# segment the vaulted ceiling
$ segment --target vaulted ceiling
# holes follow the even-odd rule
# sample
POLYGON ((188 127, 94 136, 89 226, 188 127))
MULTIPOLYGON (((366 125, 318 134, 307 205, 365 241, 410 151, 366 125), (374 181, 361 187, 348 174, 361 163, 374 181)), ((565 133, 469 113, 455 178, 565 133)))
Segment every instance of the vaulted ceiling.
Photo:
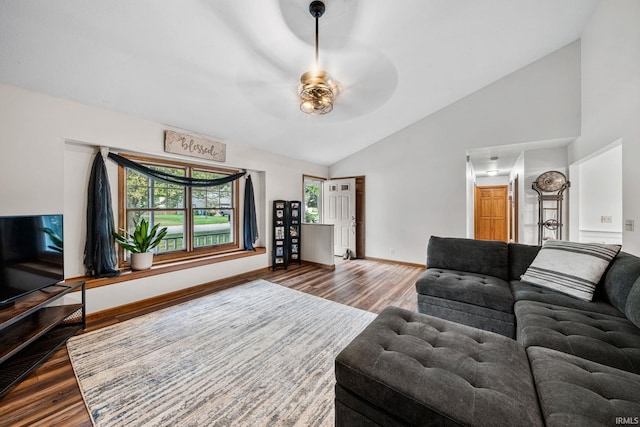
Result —
POLYGON ((331 164, 415 122, 579 38, 595 8, 598 0, 325 0, 326 12, 320 19, 320 63, 342 86, 331 114, 310 117, 300 111, 297 93, 300 75, 313 66, 315 23, 308 10, 310 0, 5 0, 0 3, 0 82, 140 117, 208 136, 224 142, 238 142, 320 164, 331 164))

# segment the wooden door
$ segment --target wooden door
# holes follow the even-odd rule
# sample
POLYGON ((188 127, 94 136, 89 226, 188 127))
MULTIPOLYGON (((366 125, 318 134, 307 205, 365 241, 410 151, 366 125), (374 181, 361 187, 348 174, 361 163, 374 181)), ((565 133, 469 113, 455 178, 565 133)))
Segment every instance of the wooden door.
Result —
POLYGON ((481 187, 475 186, 475 198, 474 202, 475 206, 475 239, 484 240, 495 240, 508 241, 508 209, 507 186, 495 186, 481 187))

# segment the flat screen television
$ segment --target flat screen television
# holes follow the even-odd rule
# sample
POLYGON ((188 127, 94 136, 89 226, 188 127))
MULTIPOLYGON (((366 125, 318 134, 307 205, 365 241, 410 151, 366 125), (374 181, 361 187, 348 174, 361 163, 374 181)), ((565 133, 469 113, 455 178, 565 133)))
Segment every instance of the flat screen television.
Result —
POLYGON ((13 303, 17 298, 64 280, 63 245, 63 218, 61 214, 39 215, 0 217, 0 307, 4 307, 13 303))

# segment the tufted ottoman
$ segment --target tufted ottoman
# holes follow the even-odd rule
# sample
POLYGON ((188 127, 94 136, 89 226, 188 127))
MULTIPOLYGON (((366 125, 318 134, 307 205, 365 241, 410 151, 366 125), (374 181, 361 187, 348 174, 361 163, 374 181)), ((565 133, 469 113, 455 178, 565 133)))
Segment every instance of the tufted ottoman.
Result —
POLYGON ((517 342, 500 335, 426 315, 389 306, 335 358, 336 388, 336 426, 362 426, 366 425, 399 426, 406 425, 525 426, 543 426, 526 352, 517 342))
POLYGON ((580 427, 600 427, 620 425, 637 425, 640 421, 640 376, 576 357, 572 355, 541 347, 528 347, 527 352, 530 360, 544 418, 547 427, 573 426, 580 427))

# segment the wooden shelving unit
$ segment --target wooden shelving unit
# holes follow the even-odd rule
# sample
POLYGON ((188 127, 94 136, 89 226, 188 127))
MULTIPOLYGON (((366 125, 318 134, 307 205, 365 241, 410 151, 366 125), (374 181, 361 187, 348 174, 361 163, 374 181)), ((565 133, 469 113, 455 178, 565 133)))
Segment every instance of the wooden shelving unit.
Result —
POLYGON ((287 268, 289 264, 294 263, 301 264, 301 219, 303 214, 301 201, 295 201, 275 200, 273 203, 273 220, 272 224, 273 230, 272 269, 283 268, 287 268))
POLYGON ((71 282, 53 285, 34 292, 16 300, 14 305, 0 310, 0 396, 8 391, 45 360, 71 337, 81 330, 86 329, 85 288, 85 282, 71 282), (81 290, 81 303, 56 305, 56 301, 65 295, 76 290, 81 290))
POLYGON ((280 268, 287 268, 289 259, 288 256, 288 232, 287 201, 283 200, 275 200, 273 203, 273 231, 272 266, 273 270, 280 268))
POLYGON ((301 217, 302 213, 301 208, 301 201, 291 201, 287 203, 288 233, 288 259, 289 263, 294 263, 301 264, 301 217))

